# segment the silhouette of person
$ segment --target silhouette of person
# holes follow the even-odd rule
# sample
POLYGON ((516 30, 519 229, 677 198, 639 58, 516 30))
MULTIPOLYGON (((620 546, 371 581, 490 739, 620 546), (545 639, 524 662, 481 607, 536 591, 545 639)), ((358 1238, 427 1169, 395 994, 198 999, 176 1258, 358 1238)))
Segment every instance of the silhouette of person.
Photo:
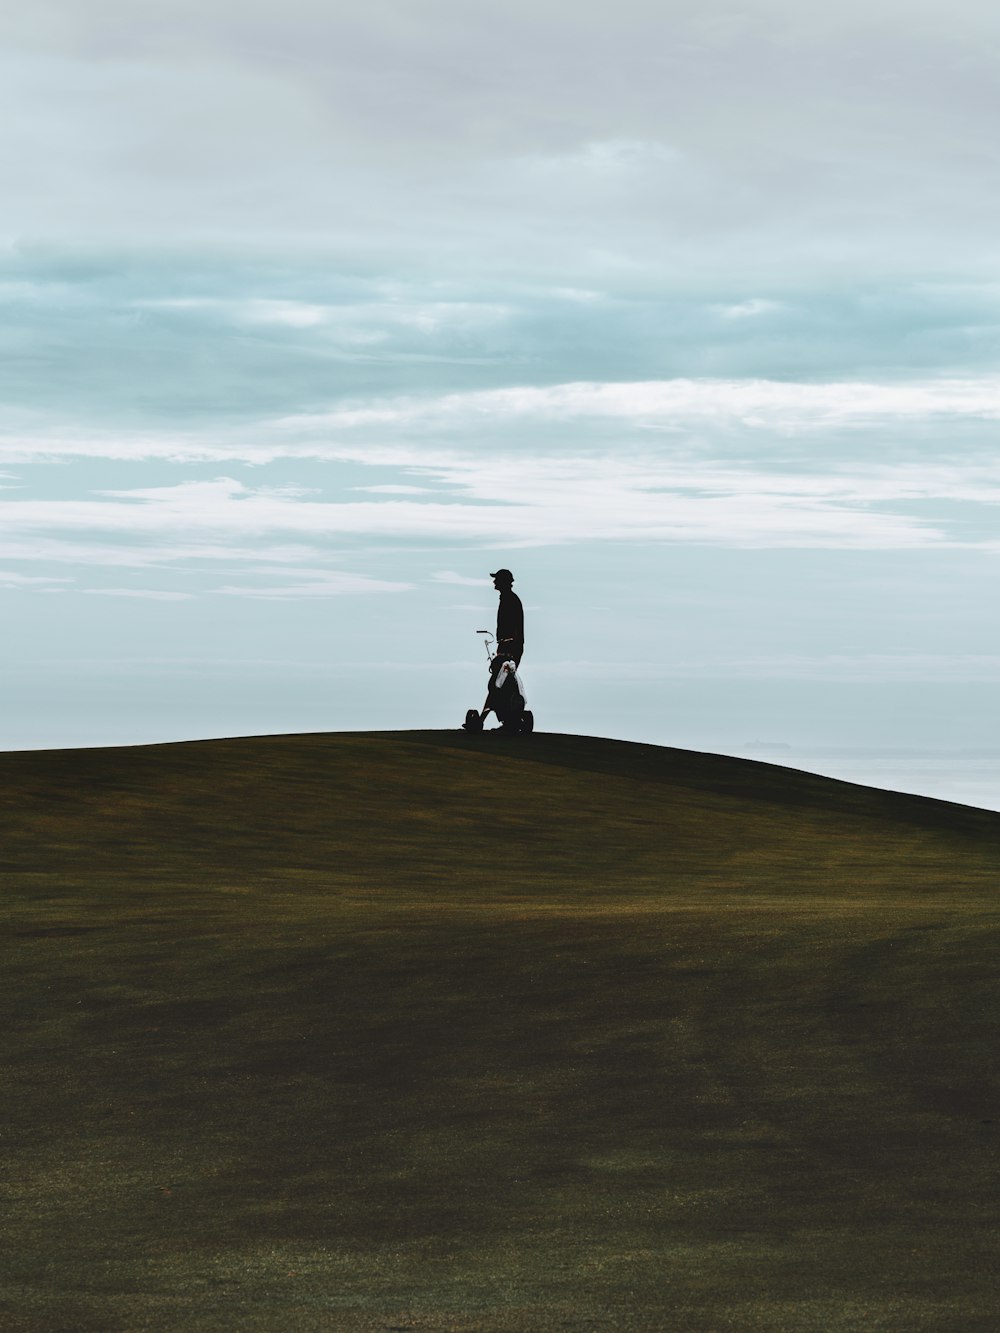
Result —
POLYGON ((501 652, 514 660, 515 666, 519 666, 524 648, 524 619, 522 601, 512 589, 514 577, 510 570, 502 568, 490 575, 499 594, 496 635, 498 655, 501 652))

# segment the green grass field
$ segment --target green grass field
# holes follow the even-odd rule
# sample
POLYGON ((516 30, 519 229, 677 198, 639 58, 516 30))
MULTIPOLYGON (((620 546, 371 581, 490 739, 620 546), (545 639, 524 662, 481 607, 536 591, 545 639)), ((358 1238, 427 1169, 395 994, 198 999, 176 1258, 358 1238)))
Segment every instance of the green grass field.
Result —
POLYGON ((750 761, 578 737, 409 732, 256 738, 125 749, 0 755, 0 858, 4 911, 0 1229, 0 1327, 4 1330, 817 1330, 998 1330, 1000 1322, 1000 815, 862 788, 750 761))

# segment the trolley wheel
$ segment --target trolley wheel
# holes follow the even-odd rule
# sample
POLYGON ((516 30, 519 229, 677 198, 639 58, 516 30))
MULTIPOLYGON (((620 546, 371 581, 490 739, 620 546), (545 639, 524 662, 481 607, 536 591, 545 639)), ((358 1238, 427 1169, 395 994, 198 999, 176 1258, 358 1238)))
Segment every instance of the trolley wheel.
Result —
POLYGON ((519 729, 521 734, 530 734, 534 728, 534 720, 533 713, 529 710, 525 710, 522 714, 520 721, 520 727, 519 729))
POLYGON ((478 711, 473 708, 467 711, 463 729, 467 731, 477 733, 483 731, 483 721, 478 711))

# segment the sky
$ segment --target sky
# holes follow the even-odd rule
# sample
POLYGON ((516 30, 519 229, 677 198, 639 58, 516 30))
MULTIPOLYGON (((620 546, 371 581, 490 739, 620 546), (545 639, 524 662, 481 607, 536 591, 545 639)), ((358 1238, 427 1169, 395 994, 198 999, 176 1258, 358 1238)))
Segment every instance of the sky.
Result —
POLYGON ((0 12, 0 606, 4 622, 0 748, 114 744, 268 732, 456 726, 484 694, 485 656, 475 633, 496 616, 490 569, 511 567, 527 613, 524 683, 539 727, 736 753, 896 752, 999 755, 997 586, 1000 575, 1000 9, 970 0, 718 3, 419 0, 36 0, 0 12))

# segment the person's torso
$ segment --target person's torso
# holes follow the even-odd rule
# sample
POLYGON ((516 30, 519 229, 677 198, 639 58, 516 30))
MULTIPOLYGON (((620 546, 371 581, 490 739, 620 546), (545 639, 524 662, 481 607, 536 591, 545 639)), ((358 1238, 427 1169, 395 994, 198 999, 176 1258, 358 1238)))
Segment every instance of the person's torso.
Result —
POLYGON ((524 631, 523 606, 518 595, 509 590, 501 593, 498 607, 497 624, 497 640, 512 639, 523 643, 524 631))

